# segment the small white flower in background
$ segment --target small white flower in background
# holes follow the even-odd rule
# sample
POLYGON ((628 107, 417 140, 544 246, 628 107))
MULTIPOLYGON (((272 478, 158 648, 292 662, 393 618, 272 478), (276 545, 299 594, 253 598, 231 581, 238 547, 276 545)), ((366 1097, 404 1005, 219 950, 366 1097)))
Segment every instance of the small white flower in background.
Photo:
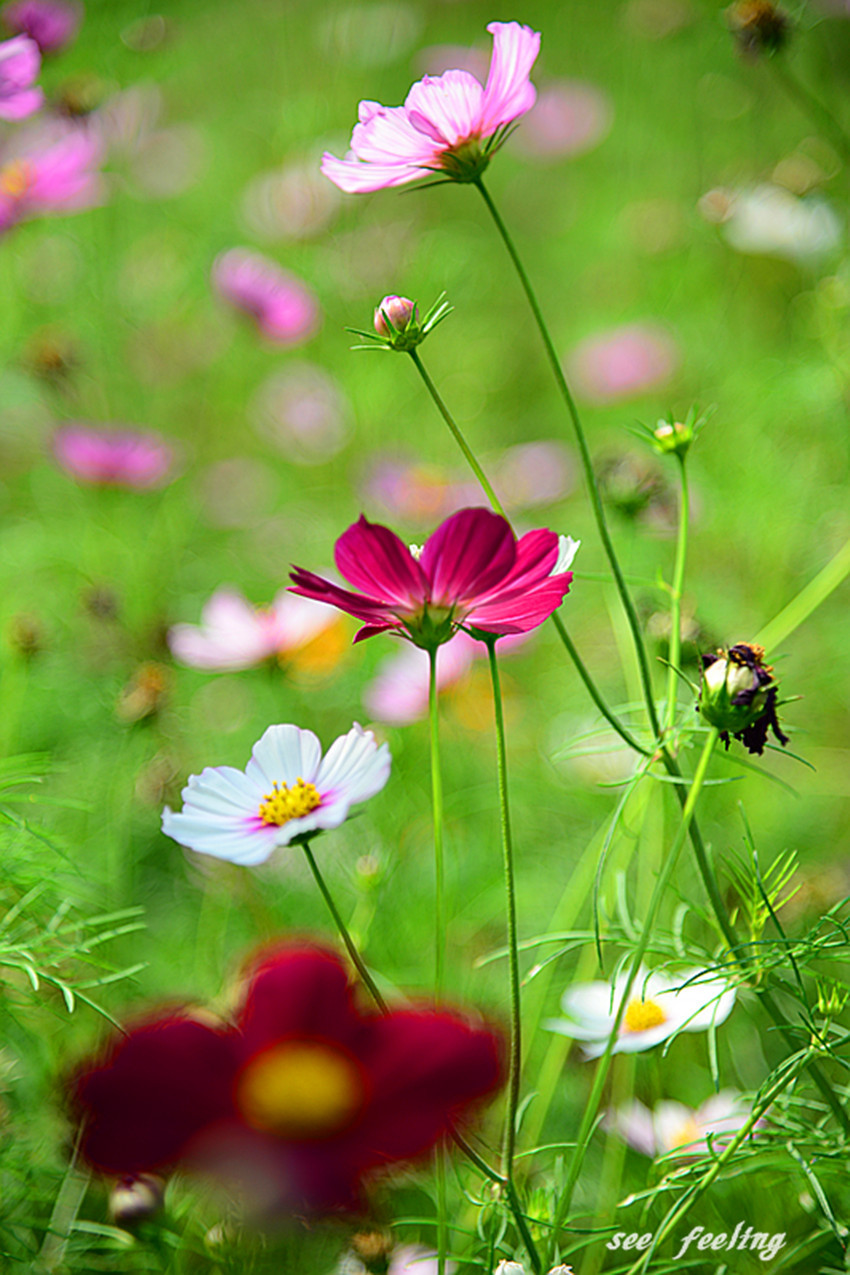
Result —
MULTIPOLYGON (((650 1157, 672 1154, 698 1156, 707 1152, 709 1134, 715 1149, 720 1149, 746 1124, 751 1114, 751 1105, 735 1090, 727 1089, 711 1096, 695 1110, 671 1100, 660 1101, 651 1111, 637 1100, 608 1113, 604 1122, 607 1130, 615 1132, 632 1147, 650 1157)), ((753 1129, 763 1128, 766 1121, 758 1120, 753 1129)))
POLYGON ((229 766, 206 768, 200 776, 192 775, 182 794, 184 807, 178 814, 165 807, 161 829, 184 847, 243 865, 256 865, 268 859, 274 849, 305 835, 337 827, 345 821, 353 804, 363 802, 380 791, 388 781, 391 761, 387 744, 377 745, 373 734, 355 723, 348 733, 334 741, 323 758, 320 742, 312 732, 289 724, 270 726, 255 746, 245 773, 229 766))
POLYGON ((285 656, 297 650, 333 624, 334 618, 325 606, 294 595, 287 590, 280 591, 269 608, 253 607, 237 589, 224 586, 215 591, 202 609, 200 626, 180 622, 169 629, 168 642, 173 654, 182 664, 211 671, 235 671, 249 668, 271 658, 285 656))
MULTIPOLYGON (((413 1244, 399 1246, 392 1249, 387 1268, 387 1275, 438 1275, 438 1256, 435 1251, 420 1245, 413 1244)), ((337 1267, 337 1275, 369 1275, 369 1268, 355 1251, 351 1250, 343 1255, 337 1267)), ((456 1263, 447 1260, 445 1264, 446 1275, 453 1275, 457 1268, 456 1263)))
MULTIPOLYGON (((697 969, 684 970, 675 975, 641 969, 634 980, 613 1049, 613 1053, 639 1051, 653 1047, 680 1031, 700 1031, 723 1022, 730 1013, 735 1001, 735 990, 727 980, 711 976, 708 971, 697 969)), ((599 981, 576 985, 567 989, 560 1001, 566 1019, 549 1019, 544 1025, 550 1030, 583 1042, 585 1058, 591 1059, 603 1055, 629 976, 624 973, 616 979, 614 985, 599 981)))
MULTIPOLYGON (((504 1260, 499 1262, 494 1271, 494 1275, 529 1275, 522 1264, 515 1261, 504 1260)), ((548 1272, 548 1275, 573 1275, 572 1267, 561 1265, 557 1265, 548 1272)))
POLYGON ((799 197, 783 187, 768 183, 749 188, 712 190, 701 199, 699 207, 705 219, 721 224, 723 236, 732 248, 744 254, 772 256, 803 262, 826 255, 839 247, 842 237, 841 222, 833 208, 824 200, 815 196, 799 197))

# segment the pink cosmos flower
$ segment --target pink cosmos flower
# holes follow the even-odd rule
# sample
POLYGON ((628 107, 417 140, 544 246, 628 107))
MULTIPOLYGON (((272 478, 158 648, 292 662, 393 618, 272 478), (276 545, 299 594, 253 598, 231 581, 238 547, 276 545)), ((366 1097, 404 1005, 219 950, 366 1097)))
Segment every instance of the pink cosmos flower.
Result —
POLYGON ((334 605, 361 620, 364 626, 355 636, 355 642, 388 630, 399 632, 427 650, 446 642, 461 623, 495 635, 529 631, 543 622, 561 604, 573 577, 568 569, 577 544, 548 530, 532 530, 516 540, 506 519, 484 508, 467 508, 444 521, 419 550, 408 548, 390 529, 361 518, 338 539, 334 555, 339 572, 361 592, 354 593, 299 567, 292 572, 295 593, 334 605))
POLYGON ((201 612, 201 625, 179 623, 169 628, 168 641, 171 651, 180 662, 191 667, 215 671, 232 671, 246 669, 265 661, 297 650, 336 622, 326 608, 306 599, 295 597, 287 590, 279 592, 270 608, 254 608, 238 590, 225 586, 216 590, 201 612))
POLYGON ((41 57, 37 44, 26 36, 21 36, 0 43, 0 119, 11 120, 20 120, 36 112, 43 105, 44 95, 40 88, 32 87, 40 71, 41 57))
POLYGON ((172 466, 174 458, 173 448, 156 433, 127 429, 115 430, 83 424, 70 424, 59 427, 54 435, 53 450, 59 465, 79 482, 92 485, 144 489, 153 488, 163 484, 172 466))
POLYGON ((315 334, 320 324, 319 306, 314 294, 299 280, 262 255, 245 248, 234 248, 220 255, 215 261, 212 272, 213 283, 219 293, 229 304, 252 317, 261 333, 273 343, 289 346, 301 344, 315 334))
MULTIPOLYGON (((671 1100, 659 1101, 651 1112, 638 1100, 609 1113, 604 1124, 635 1149, 650 1157, 672 1154, 703 1155, 708 1152, 708 1134, 716 1151, 720 1149, 748 1122, 752 1106, 735 1090, 727 1089, 712 1095, 695 1110, 671 1100)), ((759 1119, 753 1129, 765 1128, 767 1122, 759 1119)))
MULTIPOLYGON (((376 676, 363 693, 363 702, 372 719, 399 726, 410 724, 426 715, 429 701, 429 659, 427 653, 416 646, 405 644, 403 648, 381 662, 376 676)), ((487 653, 482 643, 461 630, 440 648, 437 663, 437 688, 442 690, 454 685, 463 679, 475 661, 487 653)), ((516 649, 528 640, 529 634, 521 633, 502 637, 499 649, 501 656, 516 649)))
POLYGON ((61 124, 17 134, 12 145, 0 154, 0 234, 26 219, 81 210, 94 206, 103 198, 103 185, 98 169, 102 156, 100 141, 83 127, 61 124))
POLYGON ((17 0, 5 5, 2 11, 2 20, 7 29, 16 34, 24 34, 34 40, 43 54, 56 53, 69 44, 75 37, 83 16, 83 6, 70 0, 17 0))
POLYGON ((403 107, 387 108, 374 101, 361 101, 348 155, 342 160, 325 153, 321 172, 346 193, 371 192, 439 174, 458 181, 475 181, 504 140, 506 127, 534 105, 536 92, 528 77, 540 48, 540 34, 521 24, 493 22, 487 28, 494 38, 492 59, 485 88, 466 70, 450 70, 435 78, 427 75, 410 89, 403 107))
POLYGON ((662 384, 672 376, 678 365, 680 355, 671 337, 661 329, 651 324, 634 324, 619 327, 582 341, 568 358, 569 372, 579 394, 591 402, 604 403, 622 400, 637 396, 662 384))
POLYGON ((591 150, 603 140, 610 130, 613 118, 613 108, 609 98, 602 90, 593 85, 571 80, 560 80, 542 89, 534 106, 527 118, 518 144, 525 153, 544 161, 565 156, 576 156, 591 150))

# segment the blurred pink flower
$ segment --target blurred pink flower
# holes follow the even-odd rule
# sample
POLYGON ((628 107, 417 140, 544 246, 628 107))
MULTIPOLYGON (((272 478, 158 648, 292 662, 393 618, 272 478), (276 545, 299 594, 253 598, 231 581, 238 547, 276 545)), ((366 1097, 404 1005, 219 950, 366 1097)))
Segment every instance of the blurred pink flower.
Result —
MULTIPOLYGON (((486 503, 477 481, 457 470, 447 471, 399 458, 383 457, 372 463, 363 481, 363 489, 370 503, 377 503, 390 513, 415 525, 449 515, 464 507, 486 503)), ((485 461, 484 467, 506 509, 518 510, 553 502, 572 488, 572 467, 568 448, 556 441, 541 440, 509 447, 500 457, 485 461)))
POLYGON ((212 277, 217 291, 228 303, 252 317, 262 335, 274 343, 290 346, 301 344, 314 335, 320 326, 320 314, 317 299, 305 284, 262 255, 245 248, 234 248, 220 255, 213 264, 212 277))
POLYGON ((665 383, 673 374, 679 364, 679 354, 673 339, 661 328, 648 324, 633 324, 619 327, 581 341, 567 358, 568 369, 578 394, 591 402, 606 403, 636 397, 665 383))
POLYGON ((301 240, 317 235, 329 224, 339 207, 340 195, 316 172, 315 161, 309 163, 304 161, 290 164, 278 171, 261 174, 250 182, 242 199, 242 212, 246 222, 253 233, 266 240, 301 240))
POLYGON ((43 54, 57 53, 75 38, 83 16, 83 5, 72 0, 16 0, 2 7, 2 20, 7 29, 16 34, 24 34, 34 40, 43 54))
MULTIPOLYGON (((632 1147, 650 1157, 670 1154, 703 1155, 708 1151, 707 1135, 711 1135, 715 1150, 722 1149, 732 1135, 740 1131, 751 1115, 751 1105, 735 1090, 728 1089, 712 1095, 695 1110, 675 1101, 659 1101, 651 1112, 638 1100, 607 1114, 605 1125, 607 1129, 615 1132, 632 1147)), ((760 1119, 753 1128, 765 1128, 766 1121, 760 1119)))
POLYGON ((42 89, 32 86, 40 71, 41 57, 37 44, 31 39, 23 35, 0 43, 0 120, 20 120, 36 112, 43 105, 44 97, 42 89))
POLYGON ((493 54, 485 88, 466 70, 450 70, 435 78, 427 75, 410 89, 403 107, 387 108, 373 101, 361 101, 348 155, 342 160, 325 153, 321 171, 345 193, 362 193, 400 185, 438 173, 455 180, 475 180, 504 139, 506 126, 532 108, 537 94, 528 77, 540 48, 540 34, 521 24, 493 22, 487 28, 494 38, 493 54))
POLYGON ((233 671, 246 669, 270 659, 286 655, 307 644, 324 631, 337 623, 337 617, 321 604, 295 596, 287 590, 280 591, 269 608, 253 607, 238 590, 224 585, 215 591, 202 610, 200 626, 180 622, 169 629, 168 642, 173 655, 184 665, 212 671, 233 671))
POLYGON ((97 204, 103 198, 103 183, 98 169, 102 156, 100 141, 83 127, 55 122, 49 126, 26 129, 18 133, 0 155, 0 234, 26 219, 83 210, 97 204))
POLYGON ((571 80, 563 80, 552 83, 540 91, 536 102, 526 119, 517 139, 518 148, 529 155, 543 160, 578 155, 590 150, 601 142, 609 132, 613 118, 613 107, 610 99, 604 91, 593 85, 571 80))
POLYGON ((61 467, 80 482, 93 485, 143 489, 158 487, 164 483, 173 465, 174 455, 172 447, 158 434, 131 429, 118 430, 75 423, 61 426, 56 430, 53 441, 54 454, 61 467))
MULTIPOLYGON (((429 701, 429 658, 427 652, 411 644, 404 644, 403 649, 381 661, 375 678, 364 690, 363 703, 373 720, 396 725, 407 725, 426 715, 429 701)), ((476 659, 486 658, 486 649, 482 643, 460 630, 437 652, 437 688, 442 690, 460 681, 476 659)), ((531 634, 523 633, 501 637, 498 654, 503 655, 515 650, 527 641, 531 634)))
POLYGON ((336 380, 321 367, 308 362, 296 362, 274 373, 259 387, 251 406, 252 418, 258 430, 279 448, 289 461, 305 465, 325 463, 343 447, 348 439, 350 426, 350 406, 336 380))

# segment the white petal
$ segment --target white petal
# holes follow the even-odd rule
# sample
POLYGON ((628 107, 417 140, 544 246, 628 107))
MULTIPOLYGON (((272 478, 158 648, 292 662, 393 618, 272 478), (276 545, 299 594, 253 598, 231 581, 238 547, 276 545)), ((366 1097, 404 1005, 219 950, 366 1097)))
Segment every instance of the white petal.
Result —
POLYGON ((176 814, 166 807, 162 817, 162 831, 189 849, 242 865, 254 865, 265 861, 275 847, 274 833, 278 831, 274 826, 262 824, 258 819, 253 823, 245 819, 224 819, 220 816, 186 809, 176 814))
POLYGON ((560 533, 558 537, 558 556, 555 564, 549 575, 553 576, 566 572, 572 565, 574 559, 581 545, 581 541, 560 533))
POLYGON ((372 731, 364 731, 356 722, 347 734, 334 741, 322 762, 315 782, 323 799, 330 807, 335 801, 344 800, 348 805, 367 800, 384 787, 389 777, 391 762, 388 746, 384 743, 378 748, 372 731))
POLYGON ((292 787, 300 777, 306 783, 315 783, 321 759, 321 746, 313 732, 288 724, 269 726, 254 748, 245 773, 249 779, 263 786, 267 793, 275 782, 292 787))

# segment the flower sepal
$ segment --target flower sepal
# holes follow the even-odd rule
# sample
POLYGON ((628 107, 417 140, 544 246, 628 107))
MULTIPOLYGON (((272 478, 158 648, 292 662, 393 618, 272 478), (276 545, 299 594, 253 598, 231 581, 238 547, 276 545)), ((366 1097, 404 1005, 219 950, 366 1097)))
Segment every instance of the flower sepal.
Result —
POLYGON ((445 299, 446 295, 443 291, 420 321, 417 302, 396 296, 385 297, 376 309, 374 319, 374 332, 353 328, 345 329, 353 334, 365 338, 374 344, 353 346, 352 349, 380 349, 408 353, 417 348, 426 338, 454 309, 445 299))
POLYGON ((659 419, 655 428, 639 423, 639 430, 631 431, 644 441, 648 442, 655 452, 661 455, 675 455, 682 461, 713 412, 713 407, 701 413, 694 407, 690 407, 684 421, 677 421, 670 412, 666 418, 659 419))

